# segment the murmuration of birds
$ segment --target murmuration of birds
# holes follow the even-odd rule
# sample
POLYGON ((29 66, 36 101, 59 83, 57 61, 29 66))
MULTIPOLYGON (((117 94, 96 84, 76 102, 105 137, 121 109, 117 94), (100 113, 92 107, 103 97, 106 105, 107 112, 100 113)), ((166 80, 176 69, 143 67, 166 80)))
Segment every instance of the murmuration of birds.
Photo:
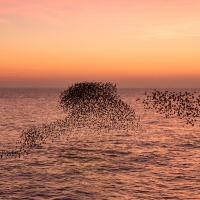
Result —
POLYGON ((81 83, 76 83, 61 93, 60 98, 60 107, 66 114, 66 118, 58 120, 49 124, 46 124, 40 127, 33 127, 27 130, 23 130, 19 141, 17 142, 15 150, 9 151, 0 151, 0 158, 7 157, 20 157, 24 155, 28 154, 34 149, 40 147, 47 141, 52 140, 61 136, 62 135, 68 137, 73 134, 79 134, 80 132, 86 134, 100 134, 100 133, 116 131, 126 133, 138 131, 142 131, 142 127, 140 123, 140 117, 136 115, 135 110, 126 103, 122 101, 117 93, 117 89, 116 85, 109 82, 105 83, 99 82, 79 82, 81 83))
POLYGON ((174 92, 166 91, 162 92, 155 89, 149 96, 147 93, 145 93, 146 97, 143 102, 144 108, 146 110, 151 110, 155 111, 160 114, 164 115, 165 117, 176 116, 186 121, 186 124, 193 126, 199 122, 200 112, 200 95, 198 96, 197 97, 196 92, 191 93, 189 92, 174 92))

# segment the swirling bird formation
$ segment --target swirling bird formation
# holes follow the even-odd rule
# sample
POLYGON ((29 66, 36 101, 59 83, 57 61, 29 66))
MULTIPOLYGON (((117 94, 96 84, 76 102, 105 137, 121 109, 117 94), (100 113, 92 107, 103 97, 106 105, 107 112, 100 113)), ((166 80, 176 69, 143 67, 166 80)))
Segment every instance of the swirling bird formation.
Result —
POLYGON ((16 149, 12 151, 0 151, 0 158, 9 156, 13 157, 19 157, 25 154, 29 154, 31 150, 38 147, 42 145, 45 141, 55 139, 61 135, 65 135, 66 137, 70 137, 70 135, 81 132, 86 134, 90 132, 97 134, 101 132, 120 131, 128 132, 131 131, 140 131, 141 129, 140 120, 139 116, 136 116, 134 109, 120 99, 120 98, 117 94, 117 90, 116 85, 109 82, 108 83, 94 82, 83 82, 79 83, 76 83, 61 93, 60 98, 60 108, 62 108, 66 114, 66 118, 38 127, 33 127, 27 130, 23 130, 20 139, 17 143, 16 149))

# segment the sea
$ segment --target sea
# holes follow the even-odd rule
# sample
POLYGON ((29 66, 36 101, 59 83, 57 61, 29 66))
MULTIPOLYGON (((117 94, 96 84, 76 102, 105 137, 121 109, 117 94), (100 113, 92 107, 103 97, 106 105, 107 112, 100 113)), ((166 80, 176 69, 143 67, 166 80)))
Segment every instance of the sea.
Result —
MULTIPOLYGON (((39 200, 43 199, 56 200, 93 200, 97 199, 104 200, 116 199, 125 200, 160 200, 164 199, 171 200, 200 200, 200 127, 198 123, 193 126, 186 124, 185 120, 177 117, 166 117, 151 110, 144 110, 143 102, 145 92, 150 92, 154 89, 119 89, 118 93, 121 99, 132 107, 140 118, 140 122, 142 126, 142 130, 129 133, 119 132, 121 131, 102 133, 98 135, 92 131, 88 134, 82 134, 78 132, 70 136, 64 134, 61 136, 45 143, 39 148, 31 150, 30 154, 15 158, 16 157, 6 157, 0 158, 0 199, 3 200, 30 200, 39 200)), ((59 99, 60 93, 65 89, 13 89, 0 89, 0 151, 5 150, 13 149, 19 140, 23 130, 27 130, 33 127, 38 127, 64 118, 66 114, 59 108, 59 99)), ((196 92, 200 95, 200 89, 166 89, 169 91, 181 91, 196 92)))

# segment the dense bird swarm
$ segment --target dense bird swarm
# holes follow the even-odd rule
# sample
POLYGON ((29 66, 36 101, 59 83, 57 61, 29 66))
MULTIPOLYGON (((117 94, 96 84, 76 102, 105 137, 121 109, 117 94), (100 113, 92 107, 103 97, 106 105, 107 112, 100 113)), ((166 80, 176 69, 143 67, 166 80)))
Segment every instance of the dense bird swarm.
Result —
POLYGON ((146 109, 151 109, 156 111, 157 113, 165 115, 167 117, 173 116, 177 116, 181 119, 185 119, 187 124, 191 124, 193 127, 197 122, 197 120, 200 116, 200 95, 195 97, 195 93, 184 92, 170 92, 168 91, 162 92, 155 90, 154 90, 151 95, 146 95, 146 99, 143 102, 145 110, 146 109))
POLYGON ((0 154, 1 157, 7 156, 16 157, 20 157, 21 155, 28 154, 31 150, 40 146, 48 140, 52 140, 62 135, 69 137, 73 134, 83 133, 87 134, 90 133, 97 134, 105 132, 119 131, 121 132, 140 131, 141 129, 140 120, 138 116, 136 116, 135 111, 131 107, 121 100, 117 94, 117 90, 116 85, 111 83, 87 82, 80 82, 82 83, 77 83, 71 86, 60 95, 60 107, 65 111, 66 115, 65 119, 56 121, 52 123, 38 127, 34 127, 30 129, 23 131, 19 142, 17 142, 17 146, 15 150, 11 151, 2 151, 0 154))
POLYGON ((68 88, 69 89, 61 93, 60 98, 60 104, 70 119, 76 124, 75 126, 76 128, 81 126, 86 127, 92 127, 92 130, 96 130, 99 131, 107 129, 108 131, 113 130, 124 130, 127 132, 130 130, 137 130, 139 127, 139 117, 135 116, 135 111, 127 104, 121 100, 117 93, 117 89, 115 84, 109 83, 85 82, 81 83, 77 83, 68 88))

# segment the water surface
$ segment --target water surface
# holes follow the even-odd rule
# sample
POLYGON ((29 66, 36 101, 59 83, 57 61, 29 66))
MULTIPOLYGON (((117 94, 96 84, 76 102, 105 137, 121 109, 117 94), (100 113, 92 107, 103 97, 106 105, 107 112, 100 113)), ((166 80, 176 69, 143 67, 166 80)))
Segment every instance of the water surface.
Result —
MULTIPOLYGON (((142 101, 146 90, 142 89, 120 89, 119 93, 122 99, 133 107, 140 116, 145 132, 128 133, 128 134, 118 132, 95 134, 90 133, 86 134, 79 133, 69 136, 65 135, 52 141, 49 141, 40 148, 33 150, 30 155, 16 159, 17 158, 4 158, 0 160, 0 199, 124 199, 194 199, 196 200, 200 199, 200 131, 199 126, 192 127, 176 117, 166 118, 151 111, 144 111, 142 101)), ((65 115, 58 108, 58 102, 61 89, 0 89, 0 149, 11 149, 19 138, 23 129, 28 129, 32 126, 40 126, 43 124, 52 122, 58 119, 62 119, 65 115)), ((199 95, 200 91, 195 90, 199 95)))

